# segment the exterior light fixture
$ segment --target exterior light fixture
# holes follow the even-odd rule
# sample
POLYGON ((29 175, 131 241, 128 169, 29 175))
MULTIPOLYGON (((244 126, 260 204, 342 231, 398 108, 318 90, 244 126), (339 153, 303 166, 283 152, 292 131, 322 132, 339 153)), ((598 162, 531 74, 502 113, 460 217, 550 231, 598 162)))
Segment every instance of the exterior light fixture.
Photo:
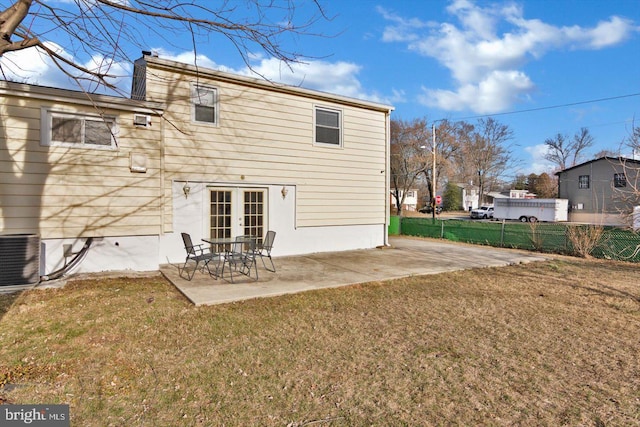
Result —
POLYGON ((190 194, 191 188, 189 185, 188 180, 183 187, 183 191, 186 199, 189 195, 190 194))
POLYGON ((285 199, 288 193, 288 190, 284 185, 281 190, 282 198, 285 199))

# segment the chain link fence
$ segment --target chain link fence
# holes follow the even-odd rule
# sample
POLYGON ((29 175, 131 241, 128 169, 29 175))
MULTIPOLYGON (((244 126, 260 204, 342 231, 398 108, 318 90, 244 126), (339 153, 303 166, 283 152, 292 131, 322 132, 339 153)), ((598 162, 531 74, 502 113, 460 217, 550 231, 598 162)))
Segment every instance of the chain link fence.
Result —
POLYGON ((625 229, 587 225, 580 225, 549 223, 479 222, 460 220, 437 220, 407 217, 400 221, 400 234, 405 235, 438 238, 456 241, 500 247, 514 248, 545 252, 584 256, 588 255, 599 258, 633 262, 640 262, 640 234, 625 229))

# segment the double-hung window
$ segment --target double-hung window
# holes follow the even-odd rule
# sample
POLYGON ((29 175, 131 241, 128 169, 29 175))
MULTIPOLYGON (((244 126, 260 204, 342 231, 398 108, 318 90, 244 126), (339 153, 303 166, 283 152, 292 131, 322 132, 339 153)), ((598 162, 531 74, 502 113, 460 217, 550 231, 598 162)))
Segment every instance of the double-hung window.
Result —
POLYGON ((192 117, 194 121, 198 122, 214 124, 218 124, 218 101, 217 90, 216 88, 194 84, 192 87, 191 104, 192 102, 192 117))
POLYGON ((115 117, 107 116, 91 115, 43 110, 42 145, 75 147, 105 149, 111 149, 115 148, 115 137, 117 130, 116 121, 115 117))
POLYGON ((341 147, 342 145, 342 113, 340 110, 318 107, 316 107, 314 120, 315 124, 315 132, 314 139, 315 143, 331 145, 341 147))
POLYGON ((626 187, 627 183, 626 179, 626 175, 623 173, 615 173, 614 176, 614 187, 619 188, 626 187))
POLYGON ((590 176, 588 175, 581 175, 580 174, 578 184, 579 182, 579 189, 589 189, 590 187, 590 176))

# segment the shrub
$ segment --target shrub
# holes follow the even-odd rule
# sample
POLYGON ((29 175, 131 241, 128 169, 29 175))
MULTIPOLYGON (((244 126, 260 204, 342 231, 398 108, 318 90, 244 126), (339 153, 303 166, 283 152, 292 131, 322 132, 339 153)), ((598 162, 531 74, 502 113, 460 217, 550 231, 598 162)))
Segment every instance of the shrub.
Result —
POLYGON ((600 245, 604 232, 604 227, 597 225, 587 225, 583 226, 571 226, 567 228, 567 236, 571 244, 572 252, 574 255, 586 258, 590 258, 593 251, 600 245))

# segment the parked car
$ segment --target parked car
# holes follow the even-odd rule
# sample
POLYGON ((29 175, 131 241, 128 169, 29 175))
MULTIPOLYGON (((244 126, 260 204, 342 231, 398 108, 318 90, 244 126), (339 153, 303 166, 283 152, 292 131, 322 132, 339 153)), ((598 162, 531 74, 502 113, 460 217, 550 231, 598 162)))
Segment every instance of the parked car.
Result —
POLYGON ((470 215, 472 219, 486 219, 493 218, 494 212, 494 207, 492 206, 481 206, 480 208, 474 209, 472 210, 470 215))
MULTIPOLYGON (((421 213, 425 213, 429 214, 432 213, 432 207, 429 205, 427 205, 418 210, 421 213)), ((437 204, 436 208, 435 213, 439 215, 442 211, 442 207, 438 205, 437 204)))

